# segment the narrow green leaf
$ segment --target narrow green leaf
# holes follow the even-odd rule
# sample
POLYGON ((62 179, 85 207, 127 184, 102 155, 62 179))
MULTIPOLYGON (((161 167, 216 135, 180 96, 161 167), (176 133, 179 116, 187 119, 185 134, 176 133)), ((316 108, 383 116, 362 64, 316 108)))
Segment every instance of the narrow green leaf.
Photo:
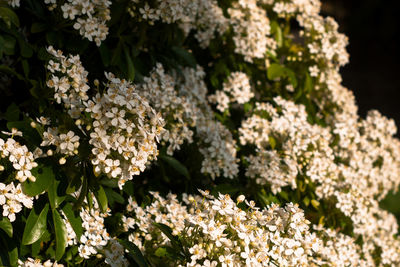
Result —
POLYGON ((153 223, 154 227, 155 226, 169 238, 172 244, 175 248, 180 249, 182 248, 181 244, 178 238, 172 234, 172 229, 168 226, 164 224, 160 223, 153 223))
POLYGON ((9 237, 12 237, 13 235, 13 228, 11 223, 8 218, 4 217, 3 217, 1 221, 0 219, 0 229, 2 229, 6 232, 9 237))
POLYGON ((34 243, 36 241, 41 238, 41 237, 44 233, 46 229, 46 221, 47 215, 49 208, 49 204, 47 203, 40 213, 41 214, 37 214, 37 212, 34 207, 30 213, 26 222, 25 228, 23 234, 22 240, 22 244, 27 245, 34 243))
POLYGON ((268 137, 270 145, 272 149, 275 149, 276 145, 276 141, 274 137, 270 135, 268 137))
POLYGON ((56 261, 59 261, 62 257, 65 251, 65 249, 67 245, 67 230, 65 225, 60 215, 56 209, 55 208, 52 212, 54 225, 56 238, 56 261))
POLYGON ((66 196, 59 196, 58 187, 60 183, 61 182, 53 178, 53 180, 47 191, 48 192, 48 196, 50 203, 51 207, 53 210, 55 209, 65 200, 66 196))
POLYGON ((312 199, 311 202, 312 206, 316 209, 318 209, 318 208, 320 204, 320 202, 314 199, 312 199))
POLYGON ((129 50, 127 46, 124 46, 124 49, 125 59, 127 63, 127 78, 132 81, 133 81, 135 76, 135 70, 133 62, 131 57, 130 54, 129 50))
POLYGON ((55 180, 54 174, 51 168, 49 167, 45 167, 39 166, 31 170, 32 175, 36 177, 36 181, 35 182, 25 181, 22 185, 22 189, 24 193, 30 196, 34 196, 38 195, 43 192, 46 191, 53 182, 53 180, 55 180))
POLYGON ((190 179, 190 175, 189 172, 185 166, 180 162, 174 158, 170 156, 164 155, 160 155, 159 158, 161 159, 176 170, 178 172, 184 176, 188 179, 190 179))
POLYGON ((278 46, 278 47, 282 47, 283 41, 283 39, 282 30, 277 21, 272 21, 271 24, 271 30, 272 34, 274 34, 276 42, 278 46))
POLYGON ((0 235, 0 264, 2 261, 4 266, 13 266, 11 267, 17 266, 18 258, 18 247, 14 240, 11 238, 7 236, 0 235))
POLYGON ((133 258, 139 267, 147 267, 148 265, 144 257, 138 247, 132 243, 124 240, 119 239, 118 242, 126 248, 129 252, 129 253, 133 258))
POLYGON ((98 188, 94 193, 99 204, 100 208, 102 212, 106 212, 108 207, 108 203, 107 196, 102 186, 100 185, 99 184, 98 188))
POLYGON ((304 86, 304 91, 309 93, 310 92, 311 92, 313 88, 313 84, 311 76, 307 73, 306 72, 306 76, 304 86))
POLYGON ((306 196, 303 200, 303 203, 308 207, 310 203, 310 199, 306 196))
POLYGON ((28 78, 30 70, 28 62, 26 59, 25 59, 21 61, 25 77, 28 78))
POLYGON ((73 209, 71 204, 69 203, 67 203, 62 209, 64 213, 72 227, 76 235, 78 240, 79 240, 81 235, 82 235, 83 231, 82 225, 82 221, 79 215, 79 212, 74 213, 76 212, 73 209))
POLYGON ((104 42, 103 42, 99 48, 99 52, 103 63, 105 67, 109 66, 110 62, 110 51, 109 49, 104 42))

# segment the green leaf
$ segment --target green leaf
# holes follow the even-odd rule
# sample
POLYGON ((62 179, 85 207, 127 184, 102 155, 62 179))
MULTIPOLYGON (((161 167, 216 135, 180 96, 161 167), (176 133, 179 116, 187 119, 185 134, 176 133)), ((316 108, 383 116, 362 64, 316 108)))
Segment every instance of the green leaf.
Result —
POLYGON ((194 68, 197 64, 194 56, 190 52, 180 47, 174 46, 171 48, 176 57, 177 56, 184 63, 190 67, 194 68))
POLYGON ((3 49, 5 54, 8 55, 13 55, 15 50, 16 40, 13 36, 9 35, 4 35, 2 36, 4 39, 4 44, 3 49))
POLYGON ((274 34, 276 42, 278 46, 278 47, 282 47, 283 41, 282 30, 277 21, 272 21, 271 24, 271 33, 274 34))
POLYGON ((108 207, 108 203, 107 196, 102 186, 100 184, 95 192, 94 190, 94 193, 99 204, 100 208, 102 212, 106 212, 108 207))
POLYGON ((309 93, 310 92, 311 92, 313 88, 313 84, 311 76, 307 73, 306 72, 306 76, 304 86, 304 91, 309 93))
POLYGON ((123 247, 129 251, 129 255, 131 255, 139 267, 147 267, 148 265, 144 257, 138 247, 132 243, 124 240, 119 239, 118 241, 121 245, 125 246, 123 247))
POLYGON ((25 228, 23 233, 22 242, 23 245, 29 245, 37 241, 45 233, 46 229, 46 221, 47 215, 49 208, 49 204, 47 203, 39 214, 37 212, 35 208, 32 209, 30 213, 26 222, 25 228))
POLYGON ((25 59, 21 61, 25 77, 28 78, 30 70, 28 61, 25 59))
POLYGON ((28 180, 23 183, 22 184, 22 189, 24 193, 32 197, 38 195, 43 192, 47 190, 52 184, 55 179, 54 173, 50 167, 45 167, 39 166, 31 170, 32 175, 36 177, 36 181, 32 182, 28 180))
POLYGON ((310 199, 306 196, 303 200, 303 203, 308 207, 310 203, 310 199))
POLYGON ((31 29, 31 33, 37 33, 45 31, 48 27, 48 25, 44 23, 36 22, 32 24, 31 29))
POLYGON ((163 233, 169 238, 172 244, 175 248, 180 249, 182 248, 181 244, 178 238, 172 234, 172 229, 168 226, 164 224, 160 223, 153 223, 154 227, 155 226, 163 233))
POLYGON ((20 25, 19 19, 18 17, 12 9, 5 7, 0 7, 0 16, 8 26, 9 27, 13 24, 17 27, 21 26, 20 25))
POLYGON ((20 111, 18 107, 15 103, 11 103, 7 108, 5 115, 6 120, 9 121, 15 121, 19 120, 20 111))
POLYGON ((218 193, 225 194, 229 194, 231 195, 240 191, 240 188, 237 186, 232 184, 224 183, 225 184, 220 184, 217 186, 216 186, 213 188, 211 193, 214 195, 217 195, 218 193))
POLYGON ((65 249, 67 245, 67 230, 63 220, 62 219, 60 215, 56 209, 55 208, 52 212, 56 238, 56 261, 59 261, 62 257, 65 251, 65 249))
POLYGON ((62 209, 67 219, 71 225, 76 235, 78 240, 79 240, 81 235, 83 234, 82 221, 79 215, 79 212, 74 213, 76 212, 73 209, 71 204, 69 203, 67 203, 62 209))
POLYGON ((277 78, 281 77, 285 75, 285 68, 279 64, 273 63, 268 67, 267 72, 267 76, 269 80, 273 80, 277 78))
POLYGON ((133 81, 135 77, 135 70, 133 62, 131 57, 130 54, 129 50, 127 46, 124 46, 124 49, 125 59, 127 63, 127 78, 131 81, 133 81))
POLYGON ((158 157, 176 170, 176 171, 184 176, 188 179, 190 179, 190 175, 189 172, 185 166, 180 162, 174 158, 170 156, 165 155, 161 155, 158 157))
POLYGON ((156 255, 154 256, 160 257, 164 257, 168 255, 168 253, 166 249, 167 248, 161 247, 157 248, 157 249, 154 254, 156 255))
POLYGON ((104 42, 103 42, 99 48, 99 52, 103 63, 105 67, 108 67, 110 63, 110 51, 104 42))
POLYGON ((22 38, 18 38, 18 42, 20 47, 20 52, 23 57, 30 58, 33 54, 33 50, 30 44, 28 43, 21 37, 22 38))
POLYGON ((58 187, 60 183, 60 181, 53 179, 52 183, 51 184, 48 189, 48 196, 50 203, 51 207, 53 210, 55 209, 65 200, 66 196, 59 196, 58 187))
POLYGON ((5 265, 6 266, 17 266, 18 258, 18 247, 14 240, 11 238, 7 236, 0 235, 0 263, 5 265), (6 260, 5 262, 2 260, 6 260))
POLYGON ((13 228, 11 223, 8 218, 5 217, 4 216, 0 222, 0 229, 2 229, 6 232, 9 237, 12 237, 13 235, 13 228))
POLYGON ((311 202, 312 206, 316 209, 318 209, 318 208, 320 204, 320 202, 314 199, 312 199, 311 202))
POLYGON ((271 148, 271 149, 275 149, 276 145, 276 141, 274 137, 270 135, 268 137, 271 148))
MULTIPOLYGON (((106 188, 104 189, 107 196, 108 201, 109 199, 109 203, 111 206, 115 202, 122 204, 124 204, 125 200, 121 195, 110 188, 106 188)), ((125 188, 126 184, 124 187, 125 188)))

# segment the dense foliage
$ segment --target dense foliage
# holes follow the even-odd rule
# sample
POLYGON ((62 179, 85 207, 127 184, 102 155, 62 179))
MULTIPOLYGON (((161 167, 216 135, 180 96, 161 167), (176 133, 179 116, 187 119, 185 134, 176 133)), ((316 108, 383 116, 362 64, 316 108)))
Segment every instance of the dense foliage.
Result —
POLYGON ((0 265, 9 266, 162 266, 400 266, 400 247, 396 218, 378 204, 389 192, 396 191, 400 183, 400 141, 394 137, 396 125, 377 111, 370 111, 366 118, 359 118, 353 94, 341 85, 340 67, 348 63, 347 38, 339 32, 337 23, 331 18, 321 17, 319 0, 115 0, 0 0, 0 128, 0 265))

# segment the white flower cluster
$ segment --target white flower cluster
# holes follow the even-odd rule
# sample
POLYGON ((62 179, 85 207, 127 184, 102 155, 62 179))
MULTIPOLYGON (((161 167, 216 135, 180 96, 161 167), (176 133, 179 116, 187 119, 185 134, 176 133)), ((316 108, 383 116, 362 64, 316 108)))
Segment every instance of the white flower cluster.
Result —
POLYGON ((65 133, 61 134, 58 133, 58 129, 55 127, 48 127, 46 131, 44 132, 43 133, 43 140, 41 144, 41 146, 48 146, 52 145, 56 146, 56 152, 59 153, 66 155, 73 156, 74 154, 78 154, 79 141, 80 137, 76 135, 73 131, 68 131, 68 133, 64 134, 65 133))
POLYGON ((178 91, 186 97, 191 106, 192 114, 196 114, 196 134, 200 140, 200 151, 204 158, 201 171, 209 174, 214 178, 222 175, 231 178, 235 177, 238 173, 238 165, 236 155, 236 141, 233 139, 232 134, 223 124, 215 120, 212 110, 207 99, 207 88, 204 81, 205 73, 201 67, 197 65, 196 69, 186 68, 182 71, 183 76, 178 83, 178 91))
POLYGON ((319 256, 315 258, 315 262, 319 265, 327 265, 331 262, 337 264, 334 266, 375 266, 371 264, 371 259, 368 261, 361 259, 360 250, 361 252, 360 246, 356 244, 354 239, 346 235, 337 232, 331 229, 325 229, 319 225, 314 227, 323 241, 323 245, 321 248, 319 256))
POLYGON ((90 135, 91 139, 89 142, 93 147, 92 152, 95 157, 91 162, 95 167, 95 172, 103 172, 113 178, 120 177, 118 182, 121 188, 127 180, 131 180, 133 175, 137 175, 145 170, 147 161, 154 159, 158 154, 157 145, 158 139, 163 130, 164 123, 163 119, 149 104, 146 99, 139 96, 134 85, 127 81, 116 78, 110 73, 105 75, 108 80, 107 89, 103 96, 97 95, 95 99, 89 101, 86 111, 89 112, 93 120, 93 130, 90 135))
POLYGON ((15 187, 14 183, 7 184, 0 183, 0 208, 1 206, 3 211, 2 216, 9 218, 10 222, 15 221, 16 217, 16 213, 19 213, 22 209, 24 205, 27 208, 31 209, 33 205, 33 198, 26 195, 22 192, 21 188, 21 184, 16 185, 15 187))
POLYGON ((69 221, 65 218, 63 220, 66 225, 68 235, 67 238, 69 247, 70 246, 79 244, 78 251, 80 257, 87 259, 92 255, 98 254, 98 250, 102 250, 107 244, 110 239, 110 237, 105 227, 104 222, 104 218, 110 215, 109 211, 105 213, 100 212, 99 206, 96 199, 92 195, 93 203, 92 209, 88 207, 86 200, 84 205, 80 211, 80 217, 82 221, 82 226, 84 231, 79 240, 77 240, 77 237, 69 221))
POLYGON ((23 261, 19 259, 18 262, 18 267, 61 267, 65 266, 63 264, 59 264, 56 262, 53 263, 51 260, 48 260, 42 263, 40 259, 37 259, 29 258, 24 261, 23 261))
POLYGON ((166 153, 171 154, 181 146, 185 141, 189 143, 193 142, 192 136, 194 131, 198 141, 199 150, 204 157, 201 171, 210 175, 214 178, 222 175, 232 178, 238 174, 238 167, 236 157, 236 145, 229 130, 224 127, 220 122, 216 121, 207 100, 207 88, 204 82, 204 73, 201 67, 197 65, 196 69, 188 68, 184 68, 181 74, 175 73, 170 75, 166 74, 161 64, 157 64, 149 76, 144 79, 144 83, 138 86, 138 90, 163 117, 166 121, 165 127, 166 131, 162 133, 162 139, 169 143, 166 153))
POLYGON ((257 5, 257 0, 246 0, 233 3, 233 7, 228 9, 228 12, 230 16, 230 23, 233 27, 234 35, 233 40, 235 44, 235 52, 244 56, 245 61, 253 62, 253 58, 262 59, 266 57, 266 52, 269 50, 276 50, 276 43, 274 39, 270 37, 271 29, 270 22, 265 10, 257 5))
MULTIPOLYGON (((79 30, 80 35, 86 38, 90 41, 94 41, 98 47, 102 44, 100 43, 105 40, 108 34, 108 28, 106 24, 111 18, 110 13, 110 7, 112 2, 108 0, 67 0, 60 8, 63 14, 63 17, 72 21, 74 21, 73 29, 79 30)), ((49 8, 51 10, 55 9, 57 6, 56 0, 45 0, 45 4, 52 4, 49 8)))
POLYGON ((217 109, 222 112, 229 108, 229 104, 235 102, 239 104, 244 104, 254 97, 254 93, 251 90, 250 82, 248 77, 245 73, 241 72, 232 72, 228 78, 228 81, 223 84, 223 91, 217 91, 214 95, 210 95, 209 98, 210 102, 217 104, 217 109))
POLYGON ((293 189, 297 187, 296 178, 298 174, 313 182, 317 185, 315 193, 319 198, 329 200, 335 199, 336 207, 352 220, 355 235, 362 237, 364 243, 358 251, 358 256, 364 255, 363 259, 371 263, 372 255, 378 246, 382 251, 382 260, 392 265, 399 264, 400 257, 392 250, 400 247, 400 241, 393 237, 397 232, 397 224, 393 216, 379 208, 378 200, 382 199, 391 190, 396 190, 400 183, 400 141, 392 137, 396 131, 393 121, 385 118, 376 111, 371 111, 365 120, 349 120, 345 126, 339 121, 337 126, 341 128, 325 127, 310 124, 307 120, 307 114, 304 106, 276 97, 274 101, 278 107, 265 103, 258 103, 253 115, 244 121, 239 131, 241 143, 255 145, 257 149, 257 154, 248 156, 249 166, 245 175, 256 179, 257 184, 270 184, 273 193, 279 192, 283 186, 290 185, 293 189), (383 251, 391 254, 384 257, 383 251), (348 122, 354 122, 353 126, 348 122))
POLYGON ((187 35, 192 29, 196 30, 195 36, 199 42, 200 46, 204 48, 208 46, 210 41, 214 38, 216 32, 221 34, 225 32, 228 26, 228 20, 223 15, 222 9, 217 5, 217 1, 213 0, 158 0, 151 4, 150 1, 144 1, 132 0, 132 7, 128 10, 132 17, 145 20, 152 24, 156 21, 162 20, 161 21, 168 24, 178 22, 178 24, 184 31, 187 35))
POLYGON ((112 267, 126 267, 130 266, 128 261, 125 257, 124 254, 125 250, 123 246, 115 239, 110 239, 108 243, 110 243, 109 244, 104 253, 105 255, 105 263, 106 263, 112 267))
MULTIPOLYGON (((32 152, 30 152, 26 146, 19 143, 13 139, 13 138, 8 138, 6 142, 0 137, 0 160, 4 158, 8 157, 8 161, 12 164, 13 168, 17 171, 15 178, 21 182, 25 182, 27 178, 31 181, 35 181, 36 179, 31 172, 32 168, 37 167, 37 163, 34 160, 34 156, 32 152)), ((15 129, 13 129, 12 133, 13 137, 15 135, 21 135, 23 134, 15 129)), ((0 171, 4 170, 4 166, 0 165, 0 171)))
POLYGON ((8 5, 12 6, 13 7, 19 7, 20 5, 20 0, 7 0, 8 5))
POLYGON ((197 114, 194 114, 190 104, 185 96, 180 96, 175 88, 177 85, 175 80, 172 76, 165 73, 163 66, 159 63, 157 63, 155 68, 151 72, 149 77, 144 77, 144 83, 138 86, 137 90, 148 100, 150 104, 157 112, 161 113, 166 123, 165 126, 165 131, 162 131, 161 138, 164 142, 168 142, 167 154, 172 155, 175 150, 180 150, 180 146, 185 142, 192 143, 193 131, 189 128, 195 126, 197 114))
POLYGON ((46 68, 52 73, 50 78, 47 82, 47 86, 55 90, 54 98, 58 104, 63 104, 72 118, 77 119, 85 109, 85 104, 89 98, 86 92, 90 89, 87 78, 88 73, 82 65, 79 55, 65 57, 61 50, 56 50, 51 45, 46 50, 55 58, 49 61, 46 68))
POLYGON ((130 236, 130 240, 136 244, 144 253, 150 253, 159 246, 169 244, 168 238, 162 234, 153 223, 162 223, 172 228, 173 234, 181 236, 184 248, 190 252, 190 261, 179 264, 187 266, 304 266, 313 261, 313 257, 317 255, 322 243, 316 235, 309 232, 309 223, 304 217, 304 213, 296 205, 289 203, 283 209, 277 205, 273 205, 261 210, 255 206, 254 202, 245 200, 244 196, 240 196, 236 202, 231 199, 229 195, 221 195, 217 198, 210 196, 207 192, 203 192, 203 197, 182 195, 184 204, 179 203, 175 195, 169 194, 166 199, 153 192, 155 200, 151 205, 143 209, 135 203, 130 203, 129 208, 135 215, 135 220, 131 217, 125 218, 126 228, 135 230, 130 236), (238 208, 239 203, 244 208, 238 208))
POLYGON ((67 234, 68 246, 74 246, 78 245, 79 256, 83 258, 87 259, 94 255, 99 257, 104 256, 104 262, 113 267, 124 266, 129 266, 129 263, 124 255, 124 249, 122 245, 120 245, 116 239, 110 237, 104 224, 104 219, 112 214, 109 209, 105 214, 101 212, 97 201, 92 194, 93 202, 93 207, 90 209, 85 200, 85 206, 80 209, 80 217, 82 220, 82 225, 84 231, 79 240, 78 239, 69 221, 63 213, 63 220, 66 226, 68 235, 67 234))
MULTIPOLYGON (((76 119, 76 125, 86 124, 86 130, 91 130, 89 144, 93 146, 92 151, 93 156, 92 163, 95 167, 94 171, 98 174, 102 172, 113 178, 119 178, 118 184, 121 188, 127 180, 131 180, 133 175, 137 175, 144 170, 148 161, 156 157, 158 153, 157 146, 158 139, 163 130, 164 122, 160 115, 155 112, 146 99, 137 94, 135 85, 125 80, 120 80, 110 73, 106 74, 107 81, 104 95, 97 93, 95 97, 89 98, 87 94, 89 87, 87 83, 87 74, 80 61, 78 56, 63 56, 61 51, 55 51, 51 46, 48 51, 55 57, 55 61, 49 61, 48 68, 53 74, 47 83, 50 88, 54 88, 56 102, 64 104, 72 118, 76 119), (84 112, 89 113, 90 119, 85 116, 84 112)), ((64 139, 70 140, 60 140, 60 151, 62 151, 61 145, 68 150, 77 144, 77 138, 67 134, 64 139)), ((43 141, 46 145, 50 134, 54 137, 54 133, 47 131, 43 141)))
POLYGON ((297 187, 296 180, 297 175, 309 161, 317 164, 322 167, 314 175, 315 170, 311 168, 305 172, 310 176, 311 180, 315 180, 313 176, 328 178, 327 169, 322 168, 329 167, 329 164, 321 164, 329 160, 333 161, 332 152, 325 138, 330 136, 328 130, 314 125, 310 125, 307 121, 307 114, 304 107, 296 105, 292 102, 284 100, 280 97, 275 97, 274 102, 278 105, 279 109, 268 103, 257 103, 255 111, 253 115, 242 122, 242 126, 239 130, 240 136, 240 141, 242 145, 250 144, 256 146, 257 154, 247 157, 249 164, 246 175, 257 180, 256 182, 263 185, 269 182, 273 193, 280 192, 282 187, 290 185, 294 189, 297 187), (319 149, 317 154, 309 149, 314 147, 319 149), (278 151, 274 146, 281 145, 278 151))

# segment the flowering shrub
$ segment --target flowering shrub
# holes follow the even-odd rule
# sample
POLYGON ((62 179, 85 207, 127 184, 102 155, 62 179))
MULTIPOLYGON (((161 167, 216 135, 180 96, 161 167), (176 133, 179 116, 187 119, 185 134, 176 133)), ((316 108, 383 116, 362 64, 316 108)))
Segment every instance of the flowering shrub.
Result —
POLYGON ((371 110, 365 118, 359 117, 353 94, 341 85, 340 67, 348 62, 347 37, 338 32, 338 24, 331 18, 321 17, 319 0, 185 0, 149 1, 127 0, 108 1, 98 0, 0 0, 0 128, 0 265, 15 266, 227 266, 400 266, 400 243, 396 218, 380 206, 380 201, 400 186, 400 141, 394 137, 397 131, 394 122, 371 110))

